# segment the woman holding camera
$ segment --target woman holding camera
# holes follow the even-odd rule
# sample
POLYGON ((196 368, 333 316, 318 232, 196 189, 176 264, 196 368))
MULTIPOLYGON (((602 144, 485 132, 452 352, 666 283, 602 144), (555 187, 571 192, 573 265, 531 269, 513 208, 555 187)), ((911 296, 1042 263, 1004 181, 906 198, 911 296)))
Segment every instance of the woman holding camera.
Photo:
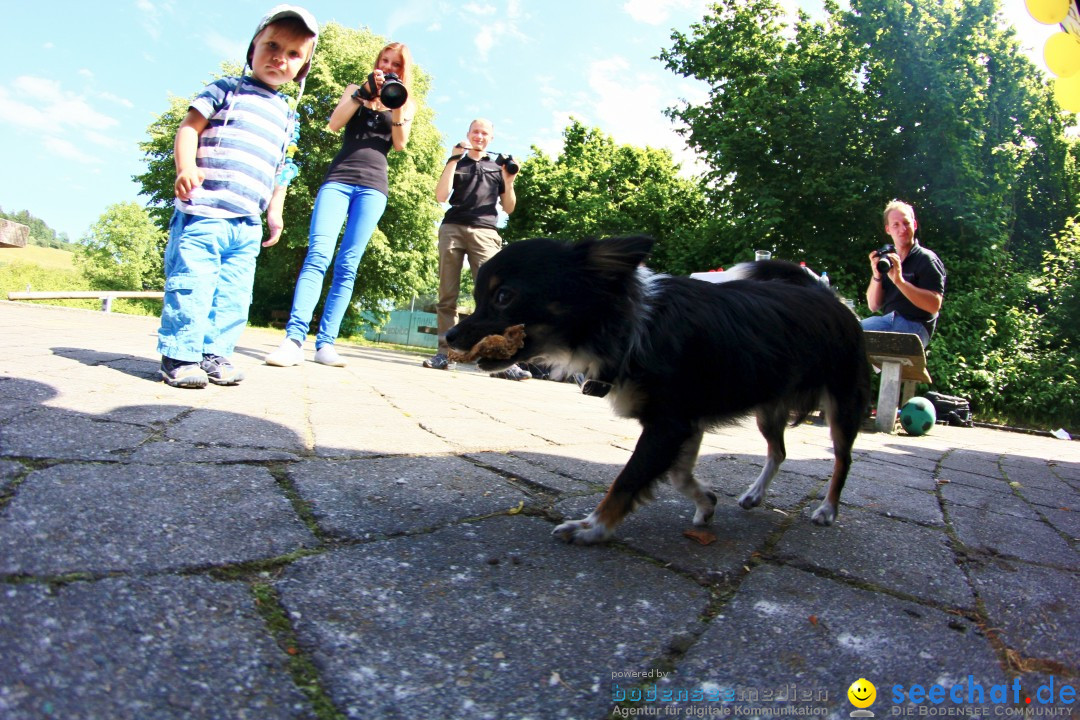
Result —
POLYGON ((326 299, 316 338, 315 362, 342 368, 346 363, 333 348, 341 323, 352 297, 357 268, 372 234, 385 209, 388 198, 388 153, 391 148, 401 152, 407 145, 411 121, 415 113, 415 104, 408 94, 412 72, 412 55, 404 43, 390 43, 380 51, 373 70, 363 84, 348 84, 329 120, 328 129, 334 132, 345 129, 342 147, 332 162, 317 196, 311 218, 308 253, 298 278, 285 338, 277 348, 264 358, 268 365, 283 367, 296 365, 304 359, 303 346, 342 224, 345 230, 334 264, 332 283, 326 299))

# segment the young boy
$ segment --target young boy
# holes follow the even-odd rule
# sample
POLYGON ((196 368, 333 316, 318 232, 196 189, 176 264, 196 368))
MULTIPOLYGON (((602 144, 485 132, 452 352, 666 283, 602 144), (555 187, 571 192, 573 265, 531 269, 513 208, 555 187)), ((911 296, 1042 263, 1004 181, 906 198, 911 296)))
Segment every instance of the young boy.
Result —
POLYGON ((165 295, 157 348, 162 356, 160 373, 167 384, 182 388, 203 388, 208 383, 236 385, 244 375, 227 360, 247 322, 256 262, 262 238, 261 213, 266 212, 270 236, 261 246, 274 246, 283 231, 282 210, 290 168, 286 168, 286 148, 292 140, 296 117, 287 98, 276 91, 287 82, 298 81, 301 94, 317 42, 318 25, 309 12, 296 6, 278 5, 260 21, 247 52, 247 68, 240 78, 225 78, 208 85, 192 103, 177 132, 174 145, 176 171, 174 211, 165 256, 165 295))

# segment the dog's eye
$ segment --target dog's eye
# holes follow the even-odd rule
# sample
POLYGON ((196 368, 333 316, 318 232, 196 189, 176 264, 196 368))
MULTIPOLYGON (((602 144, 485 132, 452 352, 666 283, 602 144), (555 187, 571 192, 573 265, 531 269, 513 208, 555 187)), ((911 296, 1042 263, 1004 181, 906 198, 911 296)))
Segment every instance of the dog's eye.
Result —
POLYGON ((514 291, 504 287, 501 287, 496 291, 493 302, 496 307, 503 308, 507 307, 514 299, 515 295, 514 291))

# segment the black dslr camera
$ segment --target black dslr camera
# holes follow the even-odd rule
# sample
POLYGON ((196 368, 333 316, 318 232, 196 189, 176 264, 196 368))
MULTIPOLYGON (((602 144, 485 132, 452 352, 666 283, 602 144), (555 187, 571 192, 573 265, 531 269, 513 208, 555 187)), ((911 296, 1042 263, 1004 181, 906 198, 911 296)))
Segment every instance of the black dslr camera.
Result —
POLYGON ((876 262, 876 268, 879 273, 883 275, 888 274, 892 267, 892 262, 888 255, 896 252, 895 246, 891 244, 885 244, 875 252, 876 262))
POLYGON ((408 97, 407 89, 395 73, 385 73, 381 92, 377 93, 374 73, 371 73, 365 81, 354 94, 354 98, 371 101, 376 97, 381 97, 382 104, 390 109, 395 109, 404 105, 408 97))
POLYGON ((514 175, 518 173, 520 168, 519 164, 514 159, 512 155, 504 155, 500 153, 496 157, 494 161, 499 167, 504 167, 509 174, 514 175))

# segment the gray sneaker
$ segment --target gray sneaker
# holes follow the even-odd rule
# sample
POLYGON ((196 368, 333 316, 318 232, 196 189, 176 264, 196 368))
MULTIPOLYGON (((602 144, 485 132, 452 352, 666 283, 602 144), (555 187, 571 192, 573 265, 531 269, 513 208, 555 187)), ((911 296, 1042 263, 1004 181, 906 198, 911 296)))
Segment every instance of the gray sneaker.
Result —
POLYGON ((207 385, 208 377, 206 372, 201 368, 199 363, 179 361, 162 355, 159 372, 165 383, 173 387, 199 389, 203 388, 207 385))
POLYGON ((232 365, 228 359, 219 355, 205 354, 199 366, 205 373, 209 382, 219 385, 235 385, 244 379, 243 373, 232 365))
POLYGON ((531 373, 514 364, 505 370, 496 373, 492 373, 490 377, 519 381, 533 378, 531 373))
POLYGON ((446 354, 442 353, 438 353, 430 358, 423 361, 423 367, 428 368, 444 370, 454 369, 455 363, 451 362, 446 354))

